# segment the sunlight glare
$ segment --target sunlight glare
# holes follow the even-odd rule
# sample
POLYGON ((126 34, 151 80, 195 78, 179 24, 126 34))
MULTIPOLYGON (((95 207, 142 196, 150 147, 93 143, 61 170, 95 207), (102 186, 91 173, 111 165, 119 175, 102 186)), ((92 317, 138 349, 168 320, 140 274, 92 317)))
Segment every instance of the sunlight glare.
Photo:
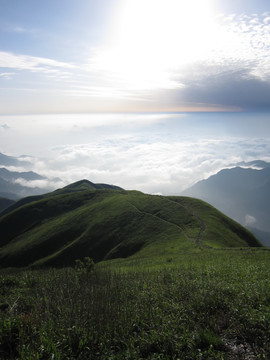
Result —
POLYGON ((117 17, 111 37, 111 47, 100 54, 97 62, 102 69, 108 71, 122 82, 128 89, 148 89, 173 88, 182 86, 170 76, 173 71, 183 68, 191 63, 203 58, 216 40, 215 34, 215 22, 214 9, 211 0, 198 1, 197 0, 128 0, 123 2, 117 17))

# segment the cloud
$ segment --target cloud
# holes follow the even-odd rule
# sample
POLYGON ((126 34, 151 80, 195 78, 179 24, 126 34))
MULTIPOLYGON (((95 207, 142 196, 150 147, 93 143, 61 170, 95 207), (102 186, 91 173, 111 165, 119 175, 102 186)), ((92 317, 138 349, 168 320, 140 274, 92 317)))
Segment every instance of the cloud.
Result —
POLYGON ((56 188, 64 186, 65 184, 63 181, 59 180, 57 181, 53 179, 33 180, 29 181, 22 178, 18 178, 14 180, 14 183, 19 184, 22 186, 30 188, 36 188, 49 190, 51 189, 52 190, 56 188))
POLYGON ((5 116, 1 122, 12 128, 12 132, 2 130, 1 142, 2 152, 19 155, 22 149, 24 153, 34 155, 34 157, 23 157, 18 165, 23 172, 23 167, 28 170, 32 170, 46 177, 52 178, 59 177, 66 184, 85 178, 94 182, 113 183, 127 189, 136 189, 151 193, 177 194, 194 183, 215 173, 223 168, 242 161, 250 161, 256 159, 270 161, 270 127, 268 114, 180 114, 159 114, 105 114, 22 116, 5 116), (27 160, 27 166, 23 165, 27 160))
MULTIPOLYGON (((248 15, 238 14, 212 16, 200 5, 207 18, 203 19, 195 14, 192 5, 187 5, 189 18, 185 19, 183 14, 180 21, 174 13, 173 8, 169 9, 165 2, 159 1, 157 6, 158 16, 152 14, 152 6, 156 6, 154 1, 146 11, 146 15, 142 15, 139 5, 145 7, 144 2, 131 2, 132 6, 127 14, 130 18, 119 19, 121 24, 112 31, 111 41, 90 49, 88 57, 83 58, 75 64, 52 59, 8 52, 0 51, 0 66, 5 70, 0 74, 0 78, 9 79, 9 96, 3 91, 2 98, 13 96, 17 99, 7 105, 8 101, 3 100, 2 108, 15 104, 20 110, 42 106, 52 111, 62 109, 66 111, 80 109, 84 111, 113 110, 157 110, 210 109, 216 110, 265 109, 270 109, 270 21, 270 13, 248 15), (15 81, 19 71, 29 72, 22 88, 15 81), (49 81, 36 88, 38 74, 42 74, 49 81), (137 20, 142 20, 142 29, 138 29, 137 20), (33 89, 37 94, 28 94, 27 89, 33 89), (160 28, 160 18, 164 20, 164 26, 160 28), (126 25, 126 33, 122 32, 126 25), (133 9, 136 14, 134 18, 133 9)), ((185 6, 173 0, 171 4, 185 11, 185 6)), ((26 29, 18 27, 18 31, 23 33, 26 29)))
POLYGON ((0 129, 3 129, 1 130, 6 131, 10 129, 10 127, 6 124, 2 124, 1 126, 0 124, 0 129))
MULTIPOLYGON (((158 0, 140 1, 124 1, 117 15, 112 19, 108 37, 102 41, 95 41, 95 47, 83 38, 74 45, 75 35, 64 44, 59 45, 76 49, 77 54, 71 53, 70 58, 76 59, 76 63, 49 58, 4 51, 0 51, 0 78, 8 80, 1 90, 1 108, 3 112, 24 112, 55 111, 129 111, 160 110, 207 109, 220 110, 269 108, 270 68, 270 12, 246 15, 234 13, 227 15, 216 13, 210 2, 205 0, 202 4, 197 1, 158 0), (38 77, 41 73, 42 79, 38 77)), ((20 24, 3 26, 14 37, 37 31, 29 23, 29 27, 20 24)), ((53 46, 64 39, 51 34, 53 46)), ((48 52, 52 50, 48 41, 46 48, 48 52)), ((61 57, 67 56, 65 48, 61 57)))
POLYGON ((9 68, 19 70, 27 70, 33 72, 37 72, 49 75, 56 75, 60 74, 64 75, 68 75, 70 73, 66 70, 76 69, 76 66, 72 64, 58 61, 51 59, 45 58, 26 55, 16 54, 0 51, 0 68, 5 68, 5 69, 9 68))
MULTIPOLYGON (((268 23, 269 13, 263 16, 255 15, 250 16, 236 15, 226 17, 222 16, 219 17, 219 24, 216 29, 216 41, 213 42, 213 47, 209 47, 206 52, 199 55, 187 64, 181 67, 175 69, 171 76, 174 76, 175 81, 185 85, 181 88, 167 91, 167 102, 172 105, 176 103, 181 103, 200 106, 224 107, 237 109, 254 110, 259 109, 263 110, 270 109, 270 64, 268 60, 270 56, 270 24, 268 23)), ((165 93, 163 91, 161 99, 165 97, 165 93)))
MULTIPOLYGON (((107 114, 67 115, 5 117, 6 124, 12 128, 12 132, 8 131, 1 137, 1 146, 11 154, 21 151, 34 155, 34 157, 24 156, 17 165, 17 171, 32 170, 50 179, 58 177, 63 180, 62 184, 57 181, 57 187, 85 178, 94 182, 115 184, 127 189, 135 189, 150 193, 177 194, 201 179, 206 178, 224 168, 240 162, 258 159, 270 161, 270 132, 269 117, 256 114, 202 114, 198 115, 186 114, 181 116, 174 114, 107 114)), ((38 183, 31 183, 26 186, 38 186, 38 183)))
POLYGON ((9 80, 14 76, 12 75, 16 75, 15 74, 14 72, 3 72, 5 73, 0 73, 0 78, 3 78, 9 80))
POLYGON ((102 142, 69 146, 53 149, 54 157, 45 163, 51 176, 58 176, 68 183, 86 178, 94 182, 112 183, 127 189, 135 189, 150 193, 177 194, 194 183, 213 174, 232 163, 236 163, 244 159, 264 158, 270 149, 268 140, 262 141, 261 139, 250 141, 239 138, 213 139, 199 139, 175 141, 154 140, 144 143, 140 137, 129 142, 129 138, 113 137, 102 142), (258 146, 263 142, 267 148, 267 152, 258 146))
POLYGON ((37 31, 36 29, 28 28, 20 26, 15 26, 7 30, 12 31, 16 33, 19 33, 23 34, 28 33, 33 34, 31 33, 36 33, 37 31))
POLYGON ((245 217, 245 225, 248 226, 254 226, 256 224, 257 220, 254 216, 247 214, 245 217))
MULTIPOLYGON (((94 80, 91 85, 75 85, 68 90, 69 94, 82 97, 100 97, 139 101, 141 106, 157 106, 175 108, 183 106, 187 107, 241 109, 270 109, 270 65, 269 61, 270 53, 270 12, 262 15, 241 15, 233 14, 226 16, 222 14, 215 18, 207 18, 210 22, 206 28, 198 29, 198 24, 194 21, 185 22, 186 29, 177 22, 163 34, 158 31, 159 38, 158 47, 155 43, 157 35, 154 37, 148 22, 144 23, 146 34, 137 33, 131 25, 124 23, 127 27, 127 33, 123 35, 119 34, 113 46, 96 47, 92 52, 87 64, 82 67, 82 72, 88 73, 94 80), (152 39, 150 47, 148 39, 152 39)), ((201 19, 199 25, 205 25, 201 19)), ((154 17, 154 30, 156 25, 154 17)), ((137 21, 135 16, 133 22, 137 21)))
POLYGON ((225 106, 232 106, 247 110, 270 110, 270 81, 261 80, 260 78, 251 76, 248 69, 236 69, 229 71, 219 71, 212 67, 206 66, 198 66, 198 68, 193 69, 194 73, 201 72, 200 79, 196 81, 191 81, 189 85, 180 93, 176 93, 175 96, 177 99, 177 96, 183 100, 189 102, 211 104, 217 104, 225 106))

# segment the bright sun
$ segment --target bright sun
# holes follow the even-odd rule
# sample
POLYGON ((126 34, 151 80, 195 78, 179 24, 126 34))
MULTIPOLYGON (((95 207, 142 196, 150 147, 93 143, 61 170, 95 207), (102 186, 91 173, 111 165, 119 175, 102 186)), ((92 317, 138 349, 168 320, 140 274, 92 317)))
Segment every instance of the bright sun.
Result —
POLYGON ((216 25, 212 0, 124 0, 115 20, 114 29, 111 35, 111 46, 106 50, 100 53, 97 60, 100 68, 111 73, 121 82, 122 86, 133 90, 144 89, 174 88, 181 85, 170 76, 171 70, 182 69, 190 63, 203 58, 216 40, 215 29, 216 25))

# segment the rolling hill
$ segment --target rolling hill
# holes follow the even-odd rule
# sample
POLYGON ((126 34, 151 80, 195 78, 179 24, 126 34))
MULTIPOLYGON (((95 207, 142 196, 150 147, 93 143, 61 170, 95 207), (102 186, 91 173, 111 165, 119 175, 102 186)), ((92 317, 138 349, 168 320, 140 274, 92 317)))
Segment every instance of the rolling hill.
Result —
POLYGON ((172 256, 176 254, 191 251, 201 247, 212 247, 216 248, 260 246, 260 244, 250 232, 205 202, 185 197, 169 197, 143 194, 137 191, 126 191, 110 185, 102 184, 94 184, 86 180, 83 180, 45 195, 23 199, 11 207, 0 218, 0 261, 1 267, 14 266, 18 267, 31 266, 63 266, 73 264, 75 259, 90 256, 95 262, 117 258, 134 257, 172 256))

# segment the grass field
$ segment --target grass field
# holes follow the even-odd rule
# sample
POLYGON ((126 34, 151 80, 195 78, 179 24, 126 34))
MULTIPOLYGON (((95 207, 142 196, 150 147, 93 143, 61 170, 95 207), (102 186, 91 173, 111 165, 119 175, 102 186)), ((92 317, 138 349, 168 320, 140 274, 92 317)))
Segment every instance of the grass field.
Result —
POLYGON ((246 249, 223 250, 198 248, 178 255, 122 259, 116 259, 96 264, 93 270, 83 267, 79 269, 71 268, 39 270, 24 270, 4 269, 0 274, 0 359, 7 359, 124 359, 270 359, 270 252, 263 249, 246 249))

